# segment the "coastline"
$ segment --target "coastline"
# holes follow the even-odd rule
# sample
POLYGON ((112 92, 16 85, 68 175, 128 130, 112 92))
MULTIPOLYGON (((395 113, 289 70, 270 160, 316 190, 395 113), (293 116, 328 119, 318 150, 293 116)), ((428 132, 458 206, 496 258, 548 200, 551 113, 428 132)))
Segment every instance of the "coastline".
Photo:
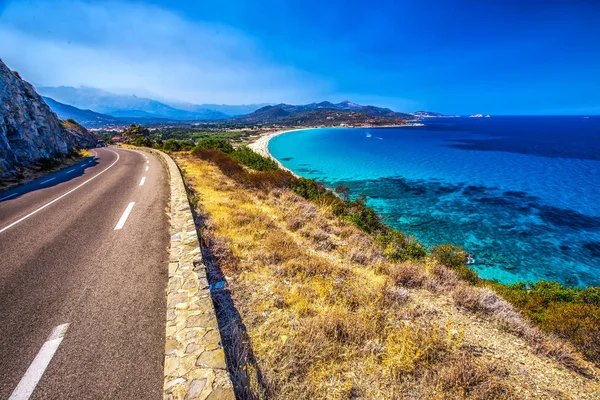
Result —
POLYGON ((270 140, 276 136, 289 132, 300 130, 309 129, 315 129, 313 128, 299 128, 295 129, 291 129, 280 131, 273 132, 260 137, 255 141, 247 145, 249 146, 253 151, 263 156, 271 159, 277 163, 280 168, 287 171, 291 173, 298 178, 300 178, 300 176, 284 166, 279 160, 272 156, 268 149, 268 145, 270 140))
MULTIPOLYGON (((289 129, 274 132, 261 136, 255 141, 248 144, 248 147, 255 152, 276 162, 280 168, 291 173, 296 177, 301 178, 300 176, 284 166, 281 162, 270 153, 268 149, 268 145, 270 140, 275 137, 285 133, 301 130, 315 129, 319 129, 322 127, 303 127, 299 128, 289 129)), ((369 128, 411 127, 414 126, 425 126, 421 123, 409 123, 411 124, 399 125, 374 126, 369 128)), ((327 127, 332 128, 355 128, 356 127, 327 127)), ((361 126, 356 128, 366 128, 361 126)))

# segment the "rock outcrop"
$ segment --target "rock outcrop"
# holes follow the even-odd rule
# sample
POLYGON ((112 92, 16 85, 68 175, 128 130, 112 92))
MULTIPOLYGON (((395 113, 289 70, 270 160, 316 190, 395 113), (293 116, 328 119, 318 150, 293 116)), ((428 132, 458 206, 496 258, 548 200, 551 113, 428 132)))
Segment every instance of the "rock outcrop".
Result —
POLYGON ((54 158, 63 156, 75 149, 95 146, 97 140, 95 136, 84 128, 79 126, 74 129, 72 125, 62 123, 31 85, 20 78, 19 74, 11 71, 0 59, 0 178, 9 177, 15 174, 19 168, 28 167, 34 164, 41 158, 54 158))

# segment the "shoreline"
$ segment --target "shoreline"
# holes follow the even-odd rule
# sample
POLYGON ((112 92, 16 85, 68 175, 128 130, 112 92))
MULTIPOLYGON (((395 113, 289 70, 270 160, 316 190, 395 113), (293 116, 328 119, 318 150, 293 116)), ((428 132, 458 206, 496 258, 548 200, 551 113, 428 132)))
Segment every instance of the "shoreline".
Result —
POLYGON ((255 141, 249 144, 247 146, 255 152, 276 162, 280 168, 287 171, 291 173, 298 178, 300 178, 300 176, 284 166, 284 165, 269 152, 268 147, 269 141, 273 138, 282 134, 299 130, 310 129, 315 129, 313 128, 298 128, 296 129, 291 129, 269 133, 265 135, 261 136, 255 141))
MULTIPOLYGON (((260 137, 253 142, 248 144, 248 147, 255 152, 276 162, 279 167, 291 173, 298 178, 302 177, 286 167, 276 158, 269 152, 268 147, 269 141, 275 137, 290 132, 302 130, 316 129, 320 129, 324 127, 302 127, 300 128, 296 128, 283 130, 269 133, 260 137)), ((327 127, 328 129, 335 128, 353 129, 354 128, 392 128, 419 126, 425 126, 421 123, 410 123, 412 124, 400 125, 372 126, 373 127, 327 127)))

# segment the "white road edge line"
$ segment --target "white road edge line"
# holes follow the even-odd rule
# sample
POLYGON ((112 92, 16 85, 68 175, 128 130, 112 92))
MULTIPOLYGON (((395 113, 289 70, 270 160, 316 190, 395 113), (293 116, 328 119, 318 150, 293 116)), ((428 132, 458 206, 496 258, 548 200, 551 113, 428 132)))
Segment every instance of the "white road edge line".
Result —
POLYGON ((6 196, 2 198, 0 198, 0 201, 16 196, 19 193, 13 193, 13 194, 6 196))
POLYGON ((41 185, 54 180, 57 178, 55 177, 48 179, 42 182, 40 182, 40 186, 41 185))
POLYGON ((143 178, 142 176, 141 182, 140 180, 139 186, 143 186, 145 182, 146 178, 145 175, 143 178))
POLYGON ((123 228, 128 218, 129 214, 130 214, 135 203, 136 202, 130 202, 118 222, 114 229, 115 230, 119 230, 123 228))
POLYGON ((69 322, 55 327, 45 343, 43 345, 17 386, 12 393, 8 400, 26 400, 30 397, 57 350, 63 339, 69 326, 69 322))
POLYGON ((146 166, 145 170, 148 171, 149 170, 149 166, 146 166))
POLYGON ((110 150, 106 150, 113 153, 117 155, 117 159, 109 166, 100 172, 84 182, 60 196, 54 199, 16 221, 1 229, 0 228, 0 233, 1 233, 14 226, 35 214, 78 189, 91 181, 102 174, 113 166, 118 162, 120 157, 118 153, 110 150))

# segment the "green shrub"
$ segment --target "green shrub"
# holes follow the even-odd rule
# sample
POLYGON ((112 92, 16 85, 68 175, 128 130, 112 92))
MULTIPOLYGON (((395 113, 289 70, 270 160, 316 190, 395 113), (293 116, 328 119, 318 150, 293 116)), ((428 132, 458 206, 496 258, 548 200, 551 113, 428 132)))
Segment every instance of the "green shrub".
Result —
POLYGON ((234 150, 231 144, 227 141, 223 139, 213 138, 204 139, 197 143, 195 149, 216 149, 220 150, 225 153, 229 154, 233 152, 234 150))
POLYGON ((427 253, 423 244, 419 242, 417 238, 411 235, 407 235, 390 227, 383 232, 376 235, 376 241, 383 249, 383 253, 391 260, 395 262, 405 261, 410 259, 417 260, 425 257, 427 253))
POLYGON ((366 196, 362 196, 349 203, 347 207, 344 219, 352 223, 360 229, 368 233, 375 233, 386 230, 388 227, 384 224, 381 221, 378 214, 371 208, 366 205, 366 196))
POLYGON ((239 183, 247 187, 266 190, 270 190, 276 188, 289 188, 291 180, 295 179, 293 175, 287 171, 279 169, 275 170, 259 171, 250 171, 246 169, 236 160, 219 150, 211 149, 196 148, 192 153, 199 158, 213 163, 227 176, 239 183))
POLYGON ((259 171, 267 171, 269 170, 274 171, 278 169, 278 164, 270 158, 264 157, 255 152, 246 146, 242 146, 231 153, 231 157, 249 168, 259 171))
POLYGON ((324 194, 327 190, 324 185, 312 179, 302 178, 297 178, 292 181, 290 187, 293 191, 302 197, 309 200, 315 200, 324 194))
POLYGON ((453 244, 446 243, 444 244, 440 244, 431 248, 430 251, 433 258, 443 265, 453 269, 461 279, 462 279, 473 284, 477 283, 479 279, 477 272, 467 266, 468 256, 467 252, 460 247, 453 244))
POLYGON ((584 355, 588 359, 596 364, 600 365, 600 313, 600 287, 577 288, 564 286, 557 282, 540 281, 536 283, 519 283, 508 285, 487 281, 485 285, 490 287, 519 310, 529 319, 543 330, 554 334, 573 343, 584 355))
POLYGON ((139 147, 152 147, 152 140, 147 136, 140 134, 139 134, 135 136, 133 141, 132 144, 139 147))
POLYGON ((453 244, 447 243, 443 243, 445 244, 440 244, 431 248, 430 251, 433 257, 438 260, 439 263, 445 266, 452 268, 457 268, 466 265, 467 261, 467 253, 461 248, 453 244))
POLYGON ((181 150, 182 146, 182 145, 179 140, 173 139, 167 139, 162 145, 163 150, 167 151, 168 152, 173 152, 181 150))

